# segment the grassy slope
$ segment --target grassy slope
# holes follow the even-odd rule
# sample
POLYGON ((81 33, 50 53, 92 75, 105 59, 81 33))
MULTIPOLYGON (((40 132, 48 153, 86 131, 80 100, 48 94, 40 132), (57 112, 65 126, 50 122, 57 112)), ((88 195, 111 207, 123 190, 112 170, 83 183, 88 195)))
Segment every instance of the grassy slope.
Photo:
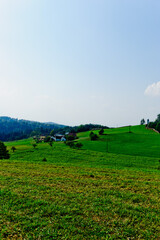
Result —
POLYGON ((106 135, 102 136, 100 140, 95 142, 89 142, 88 137, 89 133, 80 133, 80 139, 84 145, 84 149, 81 150, 71 149, 62 143, 55 143, 53 147, 43 143, 39 144, 37 149, 33 149, 31 139, 11 143, 7 143, 9 149, 14 145, 17 149, 15 153, 12 153, 10 160, 1 160, 0 177, 0 239, 112 239, 159 239, 160 233, 159 220, 160 222, 160 202, 159 200, 160 188, 159 158, 151 157, 147 157, 150 152, 145 146, 149 143, 150 137, 150 146, 155 150, 158 157, 158 139, 159 135, 138 126, 131 129, 134 133, 125 133, 128 128, 106 130, 106 135), (123 153, 127 154, 134 150, 138 145, 141 149, 140 156, 126 155, 122 154, 122 147, 129 134, 128 146, 123 153), (101 144, 106 144, 106 139, 109 136, 111 146, 117 146, 115 153, 106 153, 104 148, 100 149, 101 144), (47 162, 42 162, 43 157, 47 157, 47 162), (117 154, 119 148, 120 154, 117 154), (141 156, 143 152, 145 156, 141 156), (141 140, 138 141, 139 136, 141 140))
MULTIPOLYGON (((102 152, 106 152, 107 146, 107 142, 108 144, 108 148, 109 152, 114 153, 118 153, 130 155, 135 156, 139 156, 160 157, 160 135, 151 130, 147 130, 144 126, 133 126, 135 127, 131 127, 132 134, 128 132, 129 128, 127 127, 112 129, 105 130, 106 135, 100 136, 99 140, 98 142, 90 141, 89 140, 89 133, 91 132, 81 133, 80 132, 79 137, 81 137, 84 145, 84 149, 88 149, 102 152)), ((97 132, 98 134, 98 131, 94 131, 95 133, 97 132)))

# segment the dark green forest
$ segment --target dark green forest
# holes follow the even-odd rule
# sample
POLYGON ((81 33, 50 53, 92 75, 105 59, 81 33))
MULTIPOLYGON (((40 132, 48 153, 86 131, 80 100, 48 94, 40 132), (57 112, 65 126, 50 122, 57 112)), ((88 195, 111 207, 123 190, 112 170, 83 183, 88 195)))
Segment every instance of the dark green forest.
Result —
POLYGON ((9 141, 23 139, 36 135, 48 135, 51 131, 53 129, 56 131, 60 130, 59 129, 64 127, 64 125, 60 125, 53 123, 43 123, 31 121, 23 120, 19 120, 14 118, 6 117, 0 117, 0 140, 3 141, 9 141))

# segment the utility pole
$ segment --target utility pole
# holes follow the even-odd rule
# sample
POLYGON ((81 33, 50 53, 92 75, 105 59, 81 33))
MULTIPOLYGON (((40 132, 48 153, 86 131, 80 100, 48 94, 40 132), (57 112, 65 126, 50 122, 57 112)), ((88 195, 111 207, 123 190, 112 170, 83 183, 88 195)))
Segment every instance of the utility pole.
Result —
POLYGON ((109 145, 107 140, 106 150, 108 154, 109 151, 109 145))

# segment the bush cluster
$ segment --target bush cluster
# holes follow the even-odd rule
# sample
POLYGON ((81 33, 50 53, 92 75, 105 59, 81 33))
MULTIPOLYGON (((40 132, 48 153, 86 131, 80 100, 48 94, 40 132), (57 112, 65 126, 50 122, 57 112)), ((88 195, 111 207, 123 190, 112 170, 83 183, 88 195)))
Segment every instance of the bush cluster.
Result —
POLYGON ((90 138, 93 142, 94 141, 98 139, 98 135, 94 133, 91 131, 90 134, 90 138))
POLYGON ((79 142, 67 141, 66 140, 65 144, 70 147, 73 148, 75 148, 80 149, 83 145, 83 144, 79 142))

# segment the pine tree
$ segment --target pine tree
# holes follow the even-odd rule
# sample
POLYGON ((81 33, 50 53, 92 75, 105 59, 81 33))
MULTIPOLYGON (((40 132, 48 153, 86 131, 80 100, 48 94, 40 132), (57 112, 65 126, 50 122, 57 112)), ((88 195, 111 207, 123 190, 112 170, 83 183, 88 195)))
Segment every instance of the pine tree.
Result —
POLYGON ((10 158, 10 154, 8 152, 7 148, 4 144, 4 143, 0 141, 0 159, 9 159, 10 158))

